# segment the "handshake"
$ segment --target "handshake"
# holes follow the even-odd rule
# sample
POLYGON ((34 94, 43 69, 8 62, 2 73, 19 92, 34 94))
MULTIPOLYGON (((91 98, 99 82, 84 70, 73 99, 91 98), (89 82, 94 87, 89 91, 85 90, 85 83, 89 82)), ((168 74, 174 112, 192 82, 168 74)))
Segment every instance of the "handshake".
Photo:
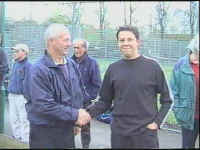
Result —
POLYGON ((79 126, 84 126, 85 125, 92 119, 89 113, 84 109, 79 109, 78 114, 78 118, 75 124, 79 126))

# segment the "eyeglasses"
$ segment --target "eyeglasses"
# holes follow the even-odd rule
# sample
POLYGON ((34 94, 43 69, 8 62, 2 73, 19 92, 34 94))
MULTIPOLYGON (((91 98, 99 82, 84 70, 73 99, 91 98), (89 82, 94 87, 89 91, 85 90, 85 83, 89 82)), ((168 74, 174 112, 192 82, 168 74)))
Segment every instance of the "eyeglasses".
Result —
POLYGON ((136 41, 136 39, 130 38, 126 39, 122 38, 123 39, 119 39, 118 42, 120 43, 124 43, 125 41, 130 42, 136 41))

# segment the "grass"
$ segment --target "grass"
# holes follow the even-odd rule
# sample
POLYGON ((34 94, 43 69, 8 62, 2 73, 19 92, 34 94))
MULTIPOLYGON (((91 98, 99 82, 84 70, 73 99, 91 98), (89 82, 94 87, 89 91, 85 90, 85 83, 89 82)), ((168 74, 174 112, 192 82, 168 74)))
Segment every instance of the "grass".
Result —
POLYGON ((26 144, 24 144, 19 142, 15 140, 10 138, 7 136, 3 134, 0 134, 0 149, 27 149, 30 147, 26 144))
MULTIPOLYGON (((107 69, 110 64, 116 61, 117 60, 111 59, 104 59, 106 58, 99 59, 98 57, 97 61, 99 64, 101 75, 102 80, 107 69)), ((163 70, 165 74, 166 78, 169 84, 169 82, 170 78, 173 67, 172 65, 161 65, 161 67, 163 70)), ((167 116, 166 121, 169 124, 173 124, 173 125, 177 124, 175 117, 172 111, 170 110, 167 116)), ((158 100, 158 108, 160 108, 160 104, 158 100)))

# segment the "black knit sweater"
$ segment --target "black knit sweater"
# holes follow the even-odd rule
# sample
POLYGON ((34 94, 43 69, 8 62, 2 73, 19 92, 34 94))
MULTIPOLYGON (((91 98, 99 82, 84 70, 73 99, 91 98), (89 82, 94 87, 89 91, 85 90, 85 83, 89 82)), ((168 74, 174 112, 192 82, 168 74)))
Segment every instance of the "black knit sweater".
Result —
POLYGON ((112 103, 114 104, 112 113, 113 117, 111 126, 111 130, 123 135, 139 134, 146 129, 146 125, 153 122, 153 121, 157 123, 159 127, 161 123, 165 117, 167 113, 170 108, 172 101, 170 97, 168 86, 163 72, 161 68, 157 62, 143 56, 137 58, 132 60, 128 60, 122 59, 110 65, 104 77, 103 84, 100 93, 100 97, 98 101, 92 106, 88 107, 88 111, 93 118, 100 114, 104 112, 110 108, 112 103), (160 94, 160 99, 161 107, 158 112, 157 104, 158 94, 160 94))

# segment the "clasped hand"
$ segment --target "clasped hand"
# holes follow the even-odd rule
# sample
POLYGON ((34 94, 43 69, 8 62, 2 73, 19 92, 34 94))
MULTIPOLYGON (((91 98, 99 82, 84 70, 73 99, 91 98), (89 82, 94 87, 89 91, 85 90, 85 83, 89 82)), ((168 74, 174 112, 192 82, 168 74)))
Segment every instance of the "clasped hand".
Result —
POLYGON ((80 126, 86 125, 92 118, 91 117, 88 112, 84 109, 79 109, 78 116, 78 118, 75 124, 79 125, 80 126))

